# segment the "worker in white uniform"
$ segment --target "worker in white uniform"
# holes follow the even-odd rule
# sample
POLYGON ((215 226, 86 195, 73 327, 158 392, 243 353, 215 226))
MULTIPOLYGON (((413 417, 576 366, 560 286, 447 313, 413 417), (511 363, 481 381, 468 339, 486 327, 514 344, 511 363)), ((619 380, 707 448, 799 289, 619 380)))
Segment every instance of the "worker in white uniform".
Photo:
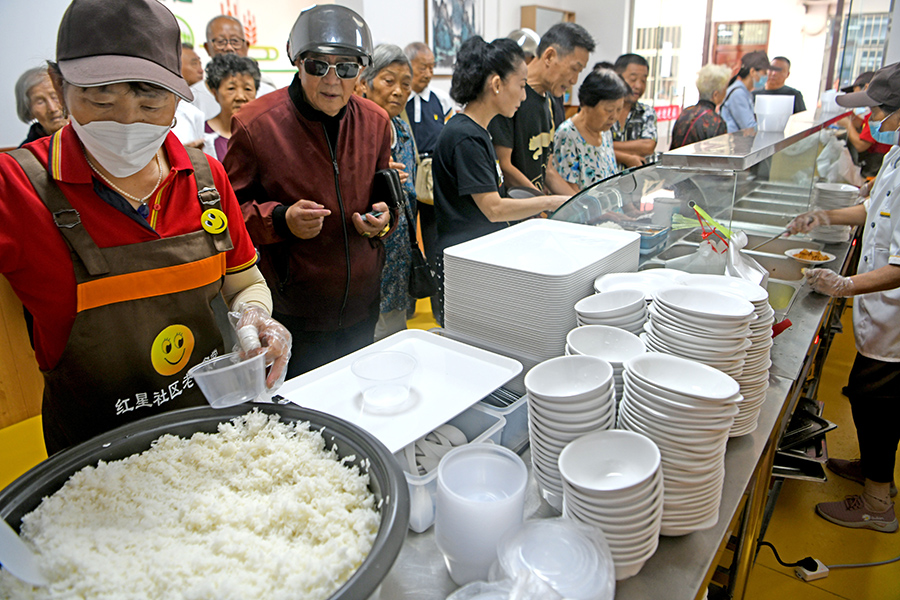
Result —
POLYGON ((845 277, 831 270, 818 268, 806 271, 806 279, 815 291, 835 297, 854 297, 853 320, 857 353, 846 391, 850 401, 860 452, 860 460, 829 459, 827 465, 836 475, 864 484, 863 494, 846 497, 843 501, 818 503, 815 511, 825 519, 845 527, 870 529, 891 533, 899 529, 891 497, 897 493, 893 478, 900 433, 900 144, 900 62, 879 69, 866 90, 836 97, 839 105, 849 108, 871 106, 870 130, 876 141, 891 145, 866 203, 851 207, 826 211, 817 210, 798 216, 787 226, 791 233, 802 233, 822 225, 848 225, 864 227, 861 256, 856 275, 845 277))

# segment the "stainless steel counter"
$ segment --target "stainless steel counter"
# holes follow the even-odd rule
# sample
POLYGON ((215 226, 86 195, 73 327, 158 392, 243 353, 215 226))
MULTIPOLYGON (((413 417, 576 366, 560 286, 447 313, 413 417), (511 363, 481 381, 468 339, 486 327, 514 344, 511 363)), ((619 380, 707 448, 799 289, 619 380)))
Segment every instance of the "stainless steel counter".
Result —
MULTIPOLYGON (((747 495, 749 505, 761 507, 765 504, 774 446, 781 434, 796 401, 805 371, 809 367, 808 354, 829 311, 831 299, 813 292, 804 285, 787 316, 794 325, 775 339, 772 354, 773 363, 767 399, 760 414, 758 427, 753 433, 729 440, 725 459, 726 473, 718 522, 714 527, 679 537, 662 537, 657 551, 638 575, 617 584, 616 600, 634 600, 658 597, 664 588, 667 600, 694 600, 707 583, 725 540, 735 533, 730 528, 747 495)), ((432 529, 422 534, 408 533, 406 542, 394 566, 382 586, 381 598, 395 600, 442 600, 457 587, 449 577, 435 543, 432 529)), ((530 478, 525 513, 527 518, 543 518, 557 515, 556 511, 541 499, 534 479, 530 478)), ((827 251, 838 256, 834 264, 846 267, 850 244, 829 244, 827 251)), ((750 557, 752 548, 744 544, 743 555, 750 557)), ((749 540, 756 540, 756 534, 750 525, 749 540)), ((522 457, 530 463, 528 452, 522 457)), ((744 521, 753 521, 751 513, 744 521)))
POLYGON ((813 111, 806 111, 792 116, 783 132, 759 132, 754 128, 747 129, 719 136, 663 153, 659 161, 659 166, 711 170, 726 170, 743 171, 780 151, 798 143, 805 138, 817 134, 820 129, 837 121, 847 113, 840 114, 826 118, 816 118, 813 111))

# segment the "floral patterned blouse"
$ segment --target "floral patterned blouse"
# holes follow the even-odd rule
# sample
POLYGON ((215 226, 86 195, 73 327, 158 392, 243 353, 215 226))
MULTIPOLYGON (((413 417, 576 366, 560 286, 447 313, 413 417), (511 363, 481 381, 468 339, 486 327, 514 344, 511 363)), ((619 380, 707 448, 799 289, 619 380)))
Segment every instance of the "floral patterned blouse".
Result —
POLYGON ((572 119, 568 119, 557 128, 554 138, 553 155, 557 170, 562 177, 568 182, 576 184, 579 188, 583 189, 617 173, 618 169, 613 148, 613 137, 611 131, 605 131, 601 133, 602 144, 598 147, 588 143, 582 136, 573 123, 572 119))
MULTIPOLYGON (((396 310, 407 310, 415 305, 415 300, 408 293, 408 282, 411 263, 409 229, 405 212, 401 207, 399 214, 399 223, 390 236, 384 238, 385 254, 385 262, 382 277, 380 312, 384 313, 396 310)), ((405 164, 408 178, 404 185, 405 199, 414 217, 416 213, 416 195, 415 191, 416 161, 412 135, 408 124, 399 117, 391 119, 394 142, 391 150, 392 160, 405 164)))

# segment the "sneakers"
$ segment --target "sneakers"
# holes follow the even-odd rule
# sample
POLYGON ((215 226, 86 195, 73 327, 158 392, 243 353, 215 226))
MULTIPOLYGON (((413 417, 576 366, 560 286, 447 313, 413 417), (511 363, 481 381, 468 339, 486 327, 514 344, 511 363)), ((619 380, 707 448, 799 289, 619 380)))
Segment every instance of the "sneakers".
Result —
POLYGON ((888 533, 892 533, 898 531, 898 521, 895 515, 893 503, 887 510, 880 512, 874 512, 867 508, 861 495, 851 495, 841 501, 820 503, 816 507, 816 511, 820 516, 833 523, 850 528, 865 528, 888 533))
MULTIPOLYGON (((860 459, 849 460, 829 458, 826 463, 827 468, 835 474, 839 476, 864 485, 865 480, 860 459)), ((897 496, 898 490, 893 480, 890 487, 890 496, 893 497, 897 496)))

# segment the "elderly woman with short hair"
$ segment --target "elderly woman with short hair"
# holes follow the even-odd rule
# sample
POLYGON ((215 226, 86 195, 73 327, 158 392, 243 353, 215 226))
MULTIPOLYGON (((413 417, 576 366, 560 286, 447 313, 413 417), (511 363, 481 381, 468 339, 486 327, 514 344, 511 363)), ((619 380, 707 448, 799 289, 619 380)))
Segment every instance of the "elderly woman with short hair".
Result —
POLYGON ((723 65, 708 64, 700 69, 696 83, 699 93, 699 100, 697 104, 684 110, 673 127, 670 150, 693 143, 727 133, 727 125, 724 119, 716 112, 718 107, 724 102, 731 74, 730 69, 723 65))
MULTIPOLYGON (((407 122, 400 117, 411 91, 412 73, 410 61, 399 47, 391 44, 382 44, 374 49, 372 65, 363 72, 362 83, 365 97, 374 102, 386 111, 391 120, 391 167, 401 171, 405 199, 411 215, 416 215, 415 171, 416 167, 416 152, 411 130, 407 122)), ((382 278, 380 316, 376 326, 375 341, 406 328, 407 310, 414 307, 416 300, 408 295, 408 283, 411 260, 409 229, 406 211, 401 208, 396 232, 384 240, 386 256, 382 278)))
POLYGON ((223 161, 226 153, 228 141, 231 137, 231 120, 233 115, 241 110, 244 105, 255 99, 259 88, 261 73, 255 60, 232 53, 218 54, 206 65, 206 83, 221 108, 220 112, 205 123, 203 151, 223 161))
POLYGON ((579 88, 578 96, 581 107, 578 113, 561 124, 554 134, 553 157, 557 171, 573 188, 575 192, 616 174, 618 170, 611 129, 624 106, 624 101, 630 90, 620 76, 610 69, 597 69, 590 73, 579 88))
POLYGON ((27 137, 20 146, 53 134, 67 124, 68 120, 63 105, 59 100, 52 84, 46 67, 37 67, 25 71, 16 82, 15 89, 17 112, 20 119, 27 124, 31 124, 27 137))

